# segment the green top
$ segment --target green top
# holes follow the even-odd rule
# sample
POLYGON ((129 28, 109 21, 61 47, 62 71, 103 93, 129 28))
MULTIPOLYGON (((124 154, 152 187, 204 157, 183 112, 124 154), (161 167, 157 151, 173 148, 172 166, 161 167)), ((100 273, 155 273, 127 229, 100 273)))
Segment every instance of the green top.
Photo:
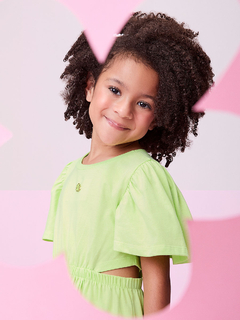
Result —
POLYGON ((68 164, 57 179, 52 189, 51 196, 51 204, 43 240, 54 241, 53 256, 65 252, 69 266, 76 266, 93 270, 100 272, 135 265, 141 269, 139 256, 171 255, 174 264, 188 262, 188 250, 185 219, 191 219, 191 215, 183 197, 170 175, 165 168, 149 156, 144 149, 138 149, 98 163, 89 165, 82 165, 83 157, 68 164))

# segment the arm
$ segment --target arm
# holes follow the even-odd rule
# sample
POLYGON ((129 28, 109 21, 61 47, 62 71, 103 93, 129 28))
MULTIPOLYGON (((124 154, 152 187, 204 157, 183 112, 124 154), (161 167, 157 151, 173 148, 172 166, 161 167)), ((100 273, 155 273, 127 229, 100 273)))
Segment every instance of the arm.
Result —
POLYGON ((141 263, 143 279, 144 293, 144 315, 150 314, 160 310, 166 306, 170 303, 170 279, 169 272, 170 268, 169 263, 169 256, 155 256, 153 257, 141 257, 141 263))

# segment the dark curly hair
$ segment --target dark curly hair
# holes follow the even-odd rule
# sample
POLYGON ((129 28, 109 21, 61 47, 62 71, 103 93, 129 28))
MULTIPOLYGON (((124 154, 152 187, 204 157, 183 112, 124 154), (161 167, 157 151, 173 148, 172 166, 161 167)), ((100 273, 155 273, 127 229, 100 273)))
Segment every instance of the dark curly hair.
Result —
POLYGON ((87 138, 92 138, 92 125, 88 111, 90 103, 86 101, 85 92, 89 72, 93 75, 96 83, 101 72, 108 67, 117 56, 130 56, 155 70, 159 76, 159 85, 156 99, 155 120, 156 127, 139 140, 140 145, 156 160, 160 162, 162 158, 166 158, 166 168, 172 161, 178 149, 182 152, 191 144, 188 138, 189 133, 197 136, 198 120, 205 114, 191 111, 193 106, 209 88, 213 83, 213 74, 209 58, 197 41, 198 34, 187 28, 184 23, 179 23, 174 19, 162 13, 147 13, 135 12, 120 32, 124 35, 117 37, 115 42, 109 53, 105 63, 100 64, 94 56, 83 31, 63 60, 69 62, 60 78, 66 81, 66 88, 61 94, 68 107, 64 114, 66 120, 73 116, 73 123, 82 135, 84 132, 87 138))

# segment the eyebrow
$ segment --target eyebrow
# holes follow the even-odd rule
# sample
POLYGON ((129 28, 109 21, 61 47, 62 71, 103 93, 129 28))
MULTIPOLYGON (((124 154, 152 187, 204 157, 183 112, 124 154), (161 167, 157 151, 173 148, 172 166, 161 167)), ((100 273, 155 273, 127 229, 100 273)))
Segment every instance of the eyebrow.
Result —
POLYGON ((108 80, 113 81, 119 84, 127 89, 128 89, 126 85, 121 81, 115 78, 107 78, 106 81, 108 80))
POLYGON ((143 94, 140 96, 151 99, 155 104, 156 102, 156 98, 150 95, 143 94))
MULTIPOLYGON (((114 78, 107 78, 106 81, 113 81, 119 84, 127 89, 129 88, 123 83, 123 82, 118 79, 114 78)), ((151 99, 154 103, 156 102, 156 98, 150 95, 145 94, 141 94, 142 97, 151 99)))

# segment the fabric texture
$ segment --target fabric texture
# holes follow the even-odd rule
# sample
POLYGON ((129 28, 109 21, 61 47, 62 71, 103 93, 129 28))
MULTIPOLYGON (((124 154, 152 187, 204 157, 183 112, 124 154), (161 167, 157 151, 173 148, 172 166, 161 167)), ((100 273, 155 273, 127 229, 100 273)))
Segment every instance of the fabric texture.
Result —
POLYGON ((94 306, 102 310, 108 311, 115 315, 120 315, 124 317, 141 317, 143 314, 143 292, 141 288, 142 282, 142 278, 137 278, 135 279, 109 275, 100 273, 83 268, 75 267, 70 268, 73 281, 79 290, 84 293, 84 297, 89 301, 94 302, 94 306))
POLYGON ((50 209, 44 234, 43 239, 54 242, 53 255, 56 256, 61 253, 65 253, 72 278, 75 284, 85 297, 98 307, 117 315, 128 316, 139 316, 143 311, 143 294, 140 288, 125 287, 124 281, 132 282, 133 287, 137 279, 123 279, 119 277, 103 274, 99 272, 136 265, 141 271, 140 256, 170 255, 174 264, 189 262, 188 243, 185 219, 191 219, 191 214, 181 193, 166 169, 148 155, 144 149, 138 149, 95 164, 87 165, 82 164, 83 157, 68 164, 57 179, 52 189, 50 209), (117 288, 121 291, 116 292, 116 284, 106 282, 115 278, 119 278, 122 283, 117 288), (110 301, 103 303, 103 291, 105 297, 109 296, 110 301), (131 292, 132 297, 128 298, 131 292))

